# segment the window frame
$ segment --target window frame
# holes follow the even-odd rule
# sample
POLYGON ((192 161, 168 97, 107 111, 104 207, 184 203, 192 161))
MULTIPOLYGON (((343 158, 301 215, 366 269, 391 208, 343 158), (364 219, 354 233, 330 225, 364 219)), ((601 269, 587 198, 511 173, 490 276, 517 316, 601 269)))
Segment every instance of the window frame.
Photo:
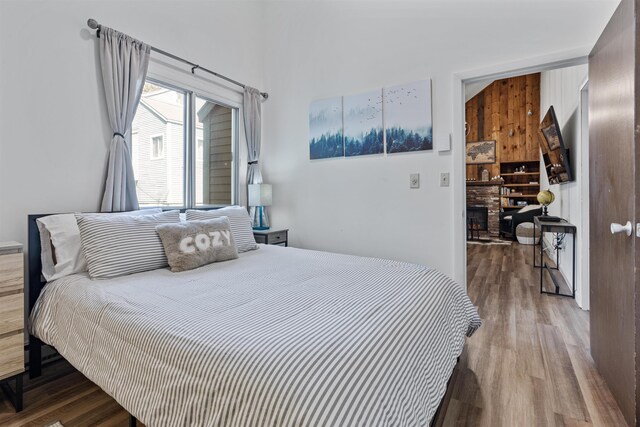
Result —
POLYGON ((156 134, 150 135, 149 139, 150 147, 150 160, 160 160, 165 159, 166 155, 166 141, 165 134, 163 133, 160 133, 156 134), (154 156, 154 139, 158 138, 159 137, 161 138, 162 148, 162 155, 160 156, 154 156))
MULTIPOLYGON (((183 205, 159 205, 155 206, 145 205, 145 208, 157 207, 166 210, 178 209, 182 211, 189 209, 198 209, 217 208, 239 204, 239 179, 240 167, 239 162, 240 136, 239 121, 241 110, 241 105, 230 101, 223 93, 216 93, 215 87, 208 88, 208 90, 175 80, 167 76, 158 76, 150 70, 147 75, 145 81, 161 87, 182 93, 184 98, 183 111, 183 169, 184 173, 183 180, 183 205), (231 189, 231 201, 230 205, 216 204, 196 204, 196 162, 197 136, 196 127, 197 115, 195 101, 196 97, 206 102, 210 102, 230 109, 232 113, 231 156, 232 166, 231 189)), ((166 156, 166 138, 163 137, 164 151, 166 156)))
MULTIPOLYGON (((131 134, 130 148, 132 148, 136 145, 139 145, 139 130, 137 129, 132 129, 131 134), (134 144, 134 140, 136 143, 138 144, 134 144)), ((138 158, 131 153, 133 170, 136 170, 138 166, 138 158)), ((135 183, 136 181, 136 187, 138 181, 136 177, 135 183)))

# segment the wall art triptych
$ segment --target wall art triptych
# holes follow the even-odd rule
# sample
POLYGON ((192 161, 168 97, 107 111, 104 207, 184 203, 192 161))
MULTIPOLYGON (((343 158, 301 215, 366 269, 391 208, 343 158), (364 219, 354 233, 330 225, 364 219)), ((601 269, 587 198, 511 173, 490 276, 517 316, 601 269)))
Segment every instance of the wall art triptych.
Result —
POLYGON ((310 156, 311 160, 339 157, 347 157, 376 154, 424 151, 433 149, 431 97, 431 80, 424 80, 360 94, 313 101, 309 110, 309 142, 310 156))

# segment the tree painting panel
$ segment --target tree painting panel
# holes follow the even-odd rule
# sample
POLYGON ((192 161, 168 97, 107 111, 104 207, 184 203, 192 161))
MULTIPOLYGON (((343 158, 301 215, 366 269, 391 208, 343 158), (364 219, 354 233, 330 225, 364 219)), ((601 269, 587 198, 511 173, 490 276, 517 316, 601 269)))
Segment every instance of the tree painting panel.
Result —
POLYGON ((346 96, 344 98, 344 134, 345 156, 356 156, 374 154, 381 154, 384 152, 382 111, 382 91, 378 90, 361 94, 346 96))
POLYGON ((411 152, 416 151, 433 150, 431 94, 431 84, 430 79, 383 89, 384 103, 384 118, 386 130, 386 139, 387 153, 411 152))
POLYGON ((338 157, 344 156, 343 130, 342 97, 333 98, 314 101, 311 103, 309 111, 309 137, 310 159, 320 159, 338 157))

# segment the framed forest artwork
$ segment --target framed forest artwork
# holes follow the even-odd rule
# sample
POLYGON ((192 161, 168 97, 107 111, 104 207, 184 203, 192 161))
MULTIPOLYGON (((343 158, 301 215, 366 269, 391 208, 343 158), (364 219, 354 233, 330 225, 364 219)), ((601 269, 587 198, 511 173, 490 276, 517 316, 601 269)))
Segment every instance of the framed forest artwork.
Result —
POLYGON ((344 157, 343 124, 343 116, 342 97, 331 98, 313 101, 310 106, 309 111, 309 141, 310 159, 314 160, 317 159, 340 157, 344 157))
POLYGON ((345 157, 374 154, 380 154, 384 153, 384 144, 382 106, 382 91, 378 90, 355 95, 344 96, 343 100, 344 114, 344 135, 345 157))
POLYGON ((367 92, 312 101, 309 108, 309 151, 311 160, 381 154, 388 153, 419 152, 433 149, 432 96, 431 79, 427 79, 367 92))
POLYGON ((423 80, 415 82, 389 87, 383 89, 384 105, 384 116, 387 153, 413 152, 427 150, 432 150, 433 146, 431 84, 431 80, 423 80))

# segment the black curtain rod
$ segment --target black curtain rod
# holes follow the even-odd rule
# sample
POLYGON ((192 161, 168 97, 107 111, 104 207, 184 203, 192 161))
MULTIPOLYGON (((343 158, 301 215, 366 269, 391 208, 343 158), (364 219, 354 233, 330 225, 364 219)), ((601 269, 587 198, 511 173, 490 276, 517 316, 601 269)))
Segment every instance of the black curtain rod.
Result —
MULTIPOLYGON (((245 85, 237 81, 213 71, 203 67, 197 64, 162 50, 149 45, 150 49, 155 52, 159 53, 172 59, 189 65, 191 66, 191 71, 194 75, 196 69, 204 71, 230 83, 234 84, 243 88, 244 90, 245 85)), ((92 29, 97 29, 96 35, 99 39, 100 35, 101 25, 97 21, 93 19, 89 19, 87 22, 88 27, 92 29)), ((266 100, 268 97, 268 93, 264 92, 260 92, 261 96, 266 100)))

